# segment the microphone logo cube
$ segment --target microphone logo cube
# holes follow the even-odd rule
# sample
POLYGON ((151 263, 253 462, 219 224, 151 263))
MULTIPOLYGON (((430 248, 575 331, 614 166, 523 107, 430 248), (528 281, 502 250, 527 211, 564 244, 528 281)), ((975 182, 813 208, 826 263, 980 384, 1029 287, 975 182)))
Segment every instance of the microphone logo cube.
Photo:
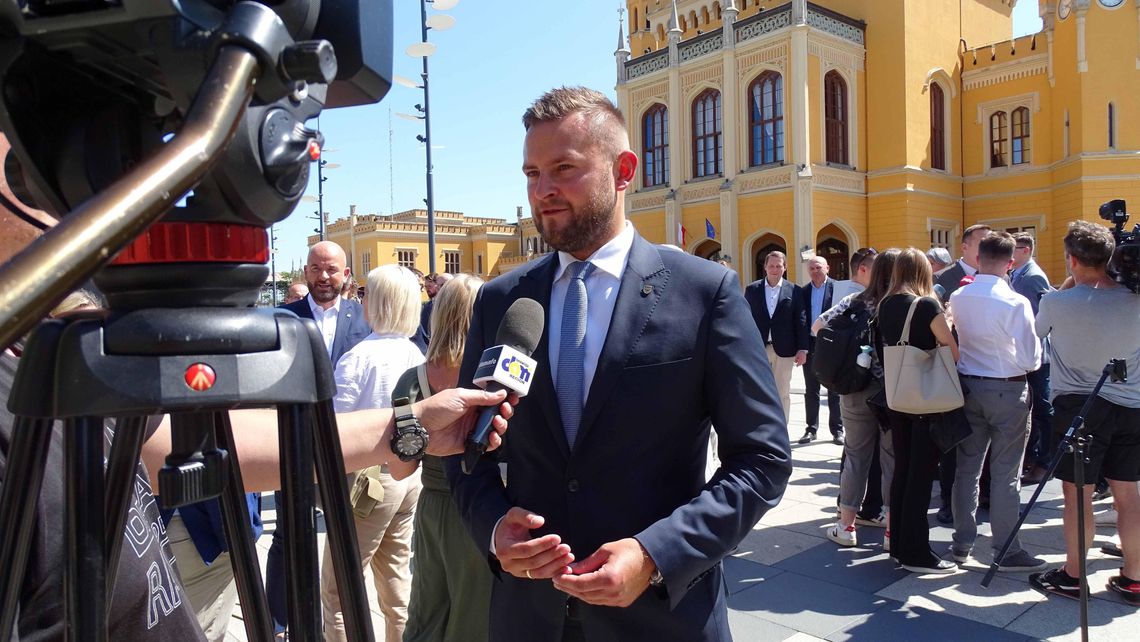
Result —
POLYGON ((484 352, 473 378, 473 383, 485 389, 493 382, 522 396, 528 394, 537 362, 519 350, 506 345, 490 347, 484 352))

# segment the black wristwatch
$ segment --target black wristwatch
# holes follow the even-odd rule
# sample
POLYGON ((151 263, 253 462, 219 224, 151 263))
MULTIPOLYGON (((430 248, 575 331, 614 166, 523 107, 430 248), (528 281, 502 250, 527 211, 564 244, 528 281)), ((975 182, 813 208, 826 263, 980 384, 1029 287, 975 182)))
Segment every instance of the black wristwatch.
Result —
POLYGON ((404 462, 419 460, 424 457, 430 436, 413 413, 410 398, 402 397, 393 401, 395 416, 395 428, 391 441, 391 450, 404 462))

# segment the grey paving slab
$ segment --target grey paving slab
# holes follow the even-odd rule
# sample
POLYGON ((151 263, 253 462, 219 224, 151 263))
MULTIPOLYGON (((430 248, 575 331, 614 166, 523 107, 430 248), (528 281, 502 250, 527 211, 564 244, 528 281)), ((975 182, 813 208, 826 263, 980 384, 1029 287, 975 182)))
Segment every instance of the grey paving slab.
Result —
POLYGON ((733 594, 756 586, 783 572, 782 570, 766 565, 757 563, 741 558, 730 556, 724 559, 724 571, 727 593, 733 594))
POLYGON ((751 531, 739 545, 733 555, 754 562, 771 566, 787 558, 797 554, 814 546, 822 545, 826 540, 794 531, 781 528, 759 526, 751 531))
POLYGON ((1031 639, 1025 635, 950 615, 907 605, 900 605, 894 608, 883 608, 850 624, 842 629, 829 635, 826 639, 838 642, 853 640, 921 640, 925 642, 960 642, 964 640, 979 640, 987 642, 1020 642, 1031 639))
POLYGON ((995 577, 989 588, 981 587, 982 576, 977 573, 969 573, 961 570, 951 575, 911 575, 878 591, 876 595, 896 600, 910 607, 945 613, 992 626, 1005 627, 1031 608, 1044 600, 1043 596, 1031 589, 1024 579, 1011 579, 1001 576, 995 577))
MULTIPOLYGON (((897 582, 907 576, 908 572, 897 567, 879 547, 867 548, 863 546, 849 548, 839 547, 829 541, 823 545, 812 548, 777 563, 776 568, 825 581, 840 586, 872 593, 897 582)), ((874 532, 869 534, 881 537, 883 529, 860 529, 874 532)))
POLYGON ((729 597, 729 605, 732 609, 819 637, 824 637, 879 609, 898 605, 894 601, 867 593, 846 588, 827 582, 786 571, 755 587, 738 593, 729 597))
MULTIPOLYGON (((1034 606, 1006 627, 1008 631, 1023 634, 1032 638, 1062 641, 1073 641, 1081 639, 1079 624, 1079 605, 1077 601, 1051 595, 1047 600, 1034 606)), ((1089 604, 1090 639, 1099 642, 1133 642, 1140 637, 1140 613, 1136 607, 1122 603, 1094 597, 1089 604)), ((1098 584, 1094 578, 1090 583, 1091 590, 1103 590, 1103 581, 1098 584)))
POLYGON ((764 619, 730 609, 728 618, 730 629, 734 639, 742 642, 749 641, 774 641, 778 642, 793 641, 801 634, 793 628, 789 628, 764 619))
POLYGON ((825 537, 824 528, 835 523, 836 515, 835 506, 812 504, 786 499, 775 509, 764 516, 761 521, 762 525, 782 528, 821 538, 825 537))

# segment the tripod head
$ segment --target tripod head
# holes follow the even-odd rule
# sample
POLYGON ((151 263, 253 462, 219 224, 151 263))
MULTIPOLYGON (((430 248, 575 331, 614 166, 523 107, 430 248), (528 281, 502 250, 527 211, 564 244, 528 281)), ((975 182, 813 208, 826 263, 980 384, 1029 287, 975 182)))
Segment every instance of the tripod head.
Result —
MULTIPOLYGON (((267 274, 268 242, 266 228, 290 215, 308 183, 309 163, 319 158, 322 137, 304 124, 326 107, 343 107, 380 101, 391 85, 391 0, 14 0, 0 0, 0 125, 13 145, 3 165, 17 199, 62 221, 75 209, 124 181, 137 193, 172 188, 131 174, 141 163, 168 150, 187 126, 196 101, 208 88, 208 79, 221 50, 235 45, 255 55, 257 64, 252 101, 228 128, 229 143, 218 150, 184 202, 174 207, 184 193, 161 193, 168 205, 159 220, 120 254, 120 247, 92 248, 101 252, 97 282, 116 311, 158 306, 251 306, 267 274)), ((60 298, 89 275, 61 285, 60 298)))

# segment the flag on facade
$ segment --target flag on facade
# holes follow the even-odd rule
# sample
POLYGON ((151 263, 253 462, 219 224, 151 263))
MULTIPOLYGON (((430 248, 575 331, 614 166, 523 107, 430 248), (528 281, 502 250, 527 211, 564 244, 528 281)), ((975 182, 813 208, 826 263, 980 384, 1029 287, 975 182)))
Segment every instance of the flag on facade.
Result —
POLYGON ((710 220, 706 218, 706 234, 709 239, 716 239, 716 234, 715 229, 713 225, 710 220))
POLYGON ((684 227, 682 223, 678 222, 677 225, 677 233, 678 245, 683 248, 686 244, 685 238, 687 230, 684 227))

